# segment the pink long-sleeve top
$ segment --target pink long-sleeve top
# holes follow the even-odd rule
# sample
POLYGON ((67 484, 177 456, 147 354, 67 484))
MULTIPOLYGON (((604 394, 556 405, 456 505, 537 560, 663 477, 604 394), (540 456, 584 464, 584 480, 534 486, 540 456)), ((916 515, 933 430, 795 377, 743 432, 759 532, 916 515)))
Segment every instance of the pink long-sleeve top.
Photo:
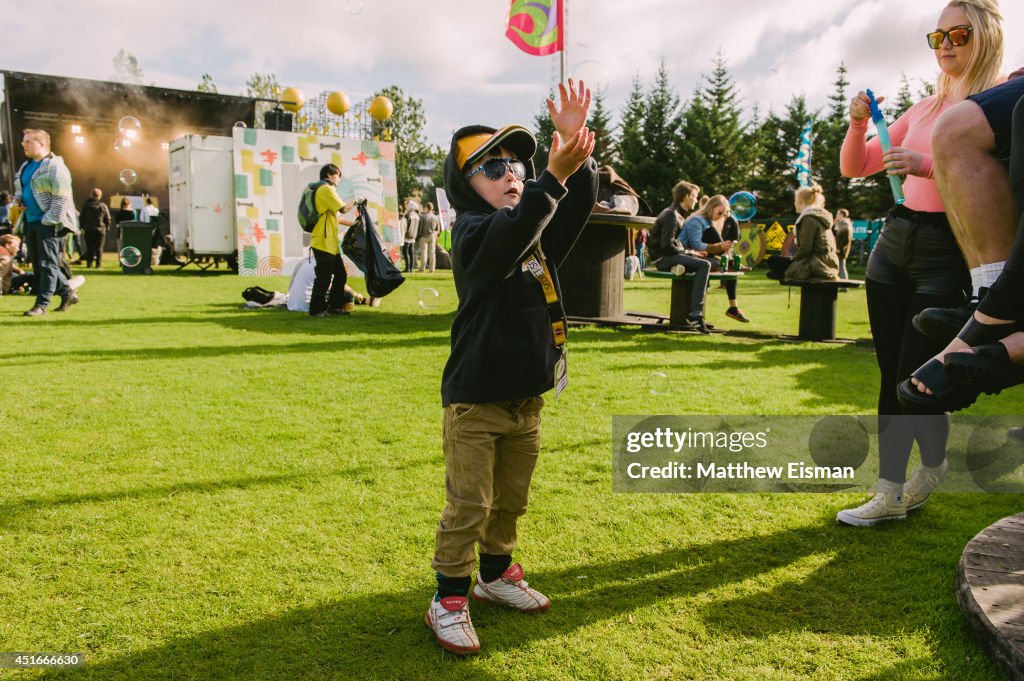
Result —
MULTIPOLYGON (((936 212, 946 212, 934 180, 930 144, 932 128, 939 115, 953 105, 947 99, 936 112, 931 112, 936 98, 932 96, 918 102, 887 128, 893 146, 911 149, 924 154, 921 175, 907 175, 903 184, 906 207, 915 211, 936 212)), ((843 143, 840 158, 841 173, 847 177, 865 177, 884 170, 880 142, 877 136, 866 142, 868 120, 858 122, 851 121, 843 143)))

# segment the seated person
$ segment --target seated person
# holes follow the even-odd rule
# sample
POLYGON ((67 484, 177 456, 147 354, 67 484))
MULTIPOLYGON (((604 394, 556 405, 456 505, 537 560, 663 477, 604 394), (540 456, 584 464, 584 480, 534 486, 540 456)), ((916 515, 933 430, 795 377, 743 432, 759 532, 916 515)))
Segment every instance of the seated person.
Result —
MULTIPOLYGON (((722 224, 730 212, 728 201, 722 194, 711 197, 704 207, 689 217, 684 223, 679 239, 685 248, 697 253, 711 263, 711 271, 721 271, 719 256, 729 255, 735 240, 725 240, 713 225, 722 224), (708 242, 705 237, 713 240, 708 242)), ((730 304, 725 314, 735 320, 746 323, 750 321, 738 307, 736 290, 738 285, 735 279, 725 280, 725 286, 730 304)))
POLYGON ((21 242, 18 236, 11 234, 0 235, 0 294, 5 295, 18 291, 21 287, 30 285, 33 275, 25 272, 17 265, 16 258, 21 247, 21 242))
POLYGON ((936 356, 917 369, 911 378, 898 385, 898 398, 905 409, 914 412, 932 413, 959 410, 971 405, 982 393, 993 394, 1024 382, 1024 298, 1019 294, 1024 282, 1024 161, 1024 97, 1020 97, 1013 110, 1009 180, 1013 189, 1018 222, 1016 233, 1009 255, 999 275, 989 288, 956 337, 936 356))
POLYGON ((824 207, 825 200, 821 186, 816 183, 808 187, 796 189, 794 203, 799 216, 796 221, 795 238, 797 250, 784 275, 785 280, 802 280, 819 279, 834 280, 839 278, 839 261, 835 237, 831 229, 833 217, 824 207))
POLYGON ((691 310, 685 324, 691 329, 710 335, 710 330, 704 321, 703 311, 710 266, 703 256, 684 247, 680 240, 680 236, 686 215, 695 207, 701 188, 682 179, 672 188, 673 202, 660 213, 651 229, 647 245, 651 264, 659 271, 681 275, 688 272, 694 275, 690 304, 691 310))
POLYGON ((839 271, 838 275, 840 279, 848 279, 848 273, 846 268, 847 262, 851 249, 853 229, 852 222, 849 217, 849 213, 846 208, 841 208, 837 211, 832 230, 835 237, 837 252, 839 260, 839 271))
MULTIPOLYGON (((315 278, 315 263, 307 258, 300 262, 293 271, 288 290, 286 308, 291 311, 308 312, 315 278)), ((346 283, 345 288, 346 293, 351 296, 354 305, 369 305, 373 307, 380 307, 381 298, 366 297, 356 292, 346 283)))

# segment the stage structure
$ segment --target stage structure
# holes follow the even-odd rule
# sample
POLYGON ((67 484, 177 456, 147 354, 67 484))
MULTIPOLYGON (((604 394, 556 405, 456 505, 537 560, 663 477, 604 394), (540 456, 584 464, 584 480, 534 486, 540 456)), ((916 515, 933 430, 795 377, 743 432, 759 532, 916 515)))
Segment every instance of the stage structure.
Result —
POLYGON ((13 174, 24 159, 20 143, 22 130, 28 128, 43 129, 50 133, 54 152, 64 158, 72 174, 75 204, 80 207, 94 186, 102 189, 106 199, 118 194, 151 194, 162 208, 168 205, 168 149, 171 140, 190 134, 231 136, 235 123, 251 128, 255 122, 255 100, 244 97, 1 70, 3 102, 0 106, 0 185, 13 188, 13 174), (123 182, 121 177, 134 178, 130 185, 123 182))
POLYGON ((380 122, 373 119, 369 110, 373 98, 369 97, 356 103, 344 115, 338 115, 329 111, 328 100, 334 93, 325 90, 315 97, 306 101, 300 112, 296 116, 295 131, 311 134, 337 137, 349 139, 360 139, 369 140, 377 136, 383 141, 392 141, 381 135, 384 127, 380 122))

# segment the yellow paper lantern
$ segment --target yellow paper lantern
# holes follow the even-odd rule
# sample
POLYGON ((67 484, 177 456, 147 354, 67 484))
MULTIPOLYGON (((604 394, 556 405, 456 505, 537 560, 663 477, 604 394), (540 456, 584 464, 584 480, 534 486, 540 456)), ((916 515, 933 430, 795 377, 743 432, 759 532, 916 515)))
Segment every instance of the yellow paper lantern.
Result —
POLYGON ((280 94, 280 101, 283 108, 292 112, 298 112, 304 104, 304 96, 298 88, 288 87, 280 94))
POLYGON ((391 118, 393 110, 393 105, 390 99, 382 95, 378 95, 372 100, 369 106, 369 112, 374 119, 378 121, 383 121, 391 118))
POLYGON ((335 91, 328 96, 326 104, 329 111, 335 115, 342 116, 347 113, 350 107, 350 102, 348 97, 343 92, 335 91))

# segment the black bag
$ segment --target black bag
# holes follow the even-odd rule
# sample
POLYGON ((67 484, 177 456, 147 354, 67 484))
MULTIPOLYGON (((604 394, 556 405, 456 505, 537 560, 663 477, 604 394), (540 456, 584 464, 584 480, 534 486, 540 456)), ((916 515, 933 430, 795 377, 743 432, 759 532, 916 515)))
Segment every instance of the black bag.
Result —
POLYGON ((360 215, 353 225, 348 228, 342 240, 341 247, 342 251, 361 271, 366 272, 366 239, 364 226, 360 215))
POLYGON ((247 301, 255 302, 261 305, 268 305, 274 298, 274 292, 273 292, 257 286, 246 288, 241 295, 247 301))
POLYGON ((374 224, 365 206, 359 204, 358 209, 360 220, 347 231, 342 243, 342 250, 365 274, 366 287, 369 295, 376 298, 384 297, 404 282, 404 277, 385 252, 374 224))

